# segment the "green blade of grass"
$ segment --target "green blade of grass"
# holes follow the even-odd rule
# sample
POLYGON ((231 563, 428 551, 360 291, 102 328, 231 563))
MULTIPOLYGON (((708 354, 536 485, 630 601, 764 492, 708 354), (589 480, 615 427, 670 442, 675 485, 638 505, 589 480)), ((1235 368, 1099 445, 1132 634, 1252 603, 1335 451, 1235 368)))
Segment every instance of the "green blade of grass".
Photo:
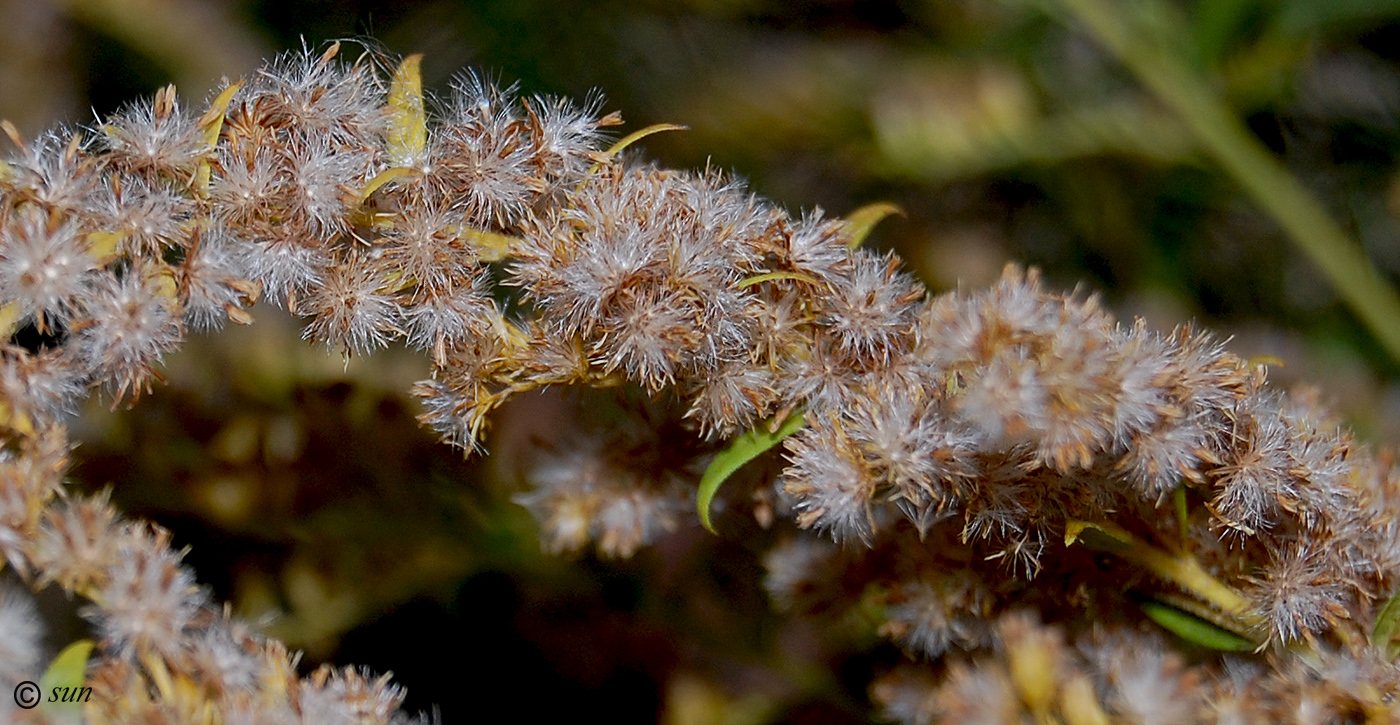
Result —
POLYGON ((763 424, 737 437, 715 456, 703 473, 697 495, 697 509, 702 525, 712 533, 717 533, 711 521, 709 510, 712 502, 720 487, 727 478, 744 465, 803 427, 805 422, 801 411, 794 411, 774 430, 763 424))

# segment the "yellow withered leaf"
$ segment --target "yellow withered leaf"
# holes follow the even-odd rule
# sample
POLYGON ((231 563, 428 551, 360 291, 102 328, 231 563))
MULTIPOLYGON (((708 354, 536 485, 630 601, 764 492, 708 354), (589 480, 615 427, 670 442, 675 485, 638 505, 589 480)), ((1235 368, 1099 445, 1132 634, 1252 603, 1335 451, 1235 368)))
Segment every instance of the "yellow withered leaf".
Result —
POLYGON ((178 302, 179 296, 179 288, 174 269, 167 265, 160 264, 148 273, 148 278, 152 283, 152 289, 158 295, 164 297, 172 302, 178 302))
POLYGON ((472 227, 463 226, 461 230, 461 237, 476 248, 479 258, 483 261, 489 262, 498 261, 510 255, 514 246, 519 240, 510 236, 472 227))
POLYGON ((426 163, 427 130, 421 79, 421 66, 422 54, 415 54, 404 58, 393 75, 388 98, 389 122, 387 151, 391 165, 397 167, 420 168, 426 163))
POLYGON ((6 400, 0 400, 0 426, 7 427, 23 436, 32 436, 35 432, 34 422, 26 412, 13 408, 6 400))
POLYGON ((21 309, 18 301, 11 301, 0 307, 0 332, 7 340, 16 330, 21 317, 21 309))
POLYGON ((221 91, 198 121, 198 125, 202 133, 202 140, 209 150, 199 163, 196 172, 194 189, 199 195, 207 196, 211 178, 211 160, 214 148, 217 144, 221 134, 228 107, 233 97, 245 83, 240 80, 221 91))
POLYGON ((96 231, 88 234, 86 238, 89 246, 89 254, 96 260, 99 265, 105 265, 117 258, 117 248, 121 241, 128 235, 124 232, 104 231, 96 231))

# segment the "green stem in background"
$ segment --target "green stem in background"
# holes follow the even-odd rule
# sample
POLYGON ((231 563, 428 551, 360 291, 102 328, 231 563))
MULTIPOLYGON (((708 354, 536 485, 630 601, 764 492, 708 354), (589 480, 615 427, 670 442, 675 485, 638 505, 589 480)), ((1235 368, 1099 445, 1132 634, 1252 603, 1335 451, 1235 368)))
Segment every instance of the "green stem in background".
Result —
POLYGON ((54 4, 71 17, 102 33, 118 40, 160 65, 173 79, 187 98, 197 98, 216 86, 219 78, 225 74, 242 75, 257 68, 269 53, 267 42, 255 33, 236 8, 242 4, 211 2, 207 0, 57 0, 54 4))
POLYGON ((1103 0, 1049 0, 1047 4, 1067 10, 1072 18, 1079 21, 1185 124, 1197 141, 1279 225, 1296 245, 1324 272, 1339 295, 1368 328, 1395 361, 1400 362, 1400 297, 1371 263, 1360 246, 1347 235, 1316 198, 1302 186, 1225 105, 1219 94, 1213 91, 1170 43, 1182 36, 1171 32, 1168 9, 1153 0, 1113 3, 1103 0))

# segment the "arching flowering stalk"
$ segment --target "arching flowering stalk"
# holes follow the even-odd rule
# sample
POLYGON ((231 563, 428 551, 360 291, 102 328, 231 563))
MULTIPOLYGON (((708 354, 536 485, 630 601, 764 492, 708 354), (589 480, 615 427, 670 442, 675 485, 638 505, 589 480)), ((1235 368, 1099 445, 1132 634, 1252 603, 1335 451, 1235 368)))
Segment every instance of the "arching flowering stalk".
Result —
MULTIPOLYGON (((697 481, 729 439, 782 421, 806 426, 786 440, 784 470, 754 492, 760 524, 780 516, 791 530, 767 559, 774 603, 801 612, 878 611, 878 632, 937 667, 909 664, 874 689, 888 716, 905 721, 1239 721, 1303 711, 1400 717, 1388 639, 1394 623, 1381 607, 1400 581, 1400 486, 1394 473, 1309 402, 1270 390, 1264 375, 1191 328, 1164 334, 1116 321, 1092 299, 1047 292, 1036 274, 1011 267, 990 290, 931 296, 889 256, 860 249, 860 227, 814 213, 795 218, 723 175, 662 169, 603 148, 603 131, 620 120, 556 98, 523 98, 472 75, 459 80, 437 118, 427 117, 414 57, 385 75, 370 56, 346 64, 333 46, 324 54, 293 53, 222 91, 202 115, 190 113, 169 89, 100 123, 92 135, 64 130, 24 143, 0 167, 0 317, 8 334, 32 325, 42 344, 0 350, 0 552, 15 570, 84 596, 101 641, 88 681, 100 694, 91 721, 193 720, 210 711, 253 722, 398 721, 399 689, 351 670, 295 677, 295 657, 218 612, 158 528, 121 520, 105 501, 65 495, 65 415, 88 389, 107 385, 118 399, 144 391, 187 329, 250 321, 246 307, 260 295, 307 319, 304 336, 345 354, 368 353, 400 338, 432 358, 433 376, 415 386, 427 424, 464 450, 479 448, 492 411, 520 392, 560 385, 625 391, 612 415, 572 433, 528 470, 534 488, 517 499, 540 518, 546 548, 627 556, 669 531, 692 524, 697 481), (1151 618, 1263 654, 1188 668, 1138 612, 1144 598, 1151 618), (504 310, 493 279, 524 302, 504 310)), ((0 650, 29 663, 37 631, 29 624, 0 628, 0 650)), ((20 594, 0 593, 0 621, 33 622, 20 594)), ((725 497, 719 526, 747 515, 739 497, 725 497)))

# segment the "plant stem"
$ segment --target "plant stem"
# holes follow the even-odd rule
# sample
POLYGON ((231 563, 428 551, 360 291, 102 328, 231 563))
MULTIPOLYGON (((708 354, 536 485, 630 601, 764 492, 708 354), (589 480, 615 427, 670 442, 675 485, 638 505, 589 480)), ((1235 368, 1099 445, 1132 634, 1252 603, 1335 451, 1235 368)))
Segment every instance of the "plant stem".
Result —
POLYGON ((1327 276, 1337 293, 1368 328, 1395 361, 1400 362, 1400 297, 1365 255, 1363 249, 1346 234, 1317 199, 1248 131, 1222 100, 1161 37, 1170 33, 1148 32, 1123 15, 1130 11, 1142 17, 1166 17, 1165 8, 1149 1, 1115 5, 1103 0, 1052 0, 1079 21, 1187 126, 1202 148, 1222 166, 1327 276))
POLYGON ((1262 627, 1262 620, 1250 613, 1248 600, 1235 589, 1217 579, 1199 565, 1197 560, 1188 553, 1173 554, 1154 548, 1118 525, 1108 522, 1094 522, 1071 520, 1066 527, 1066 545, 1078 541, 1091 548, 1109 553, 1141 567, 1160 579, 1175 585, 1225 617, 1227 621, 1221 621, 1219 617, 1207 617, 1215 624, 1231 631, 1250 632, 1262 627))

